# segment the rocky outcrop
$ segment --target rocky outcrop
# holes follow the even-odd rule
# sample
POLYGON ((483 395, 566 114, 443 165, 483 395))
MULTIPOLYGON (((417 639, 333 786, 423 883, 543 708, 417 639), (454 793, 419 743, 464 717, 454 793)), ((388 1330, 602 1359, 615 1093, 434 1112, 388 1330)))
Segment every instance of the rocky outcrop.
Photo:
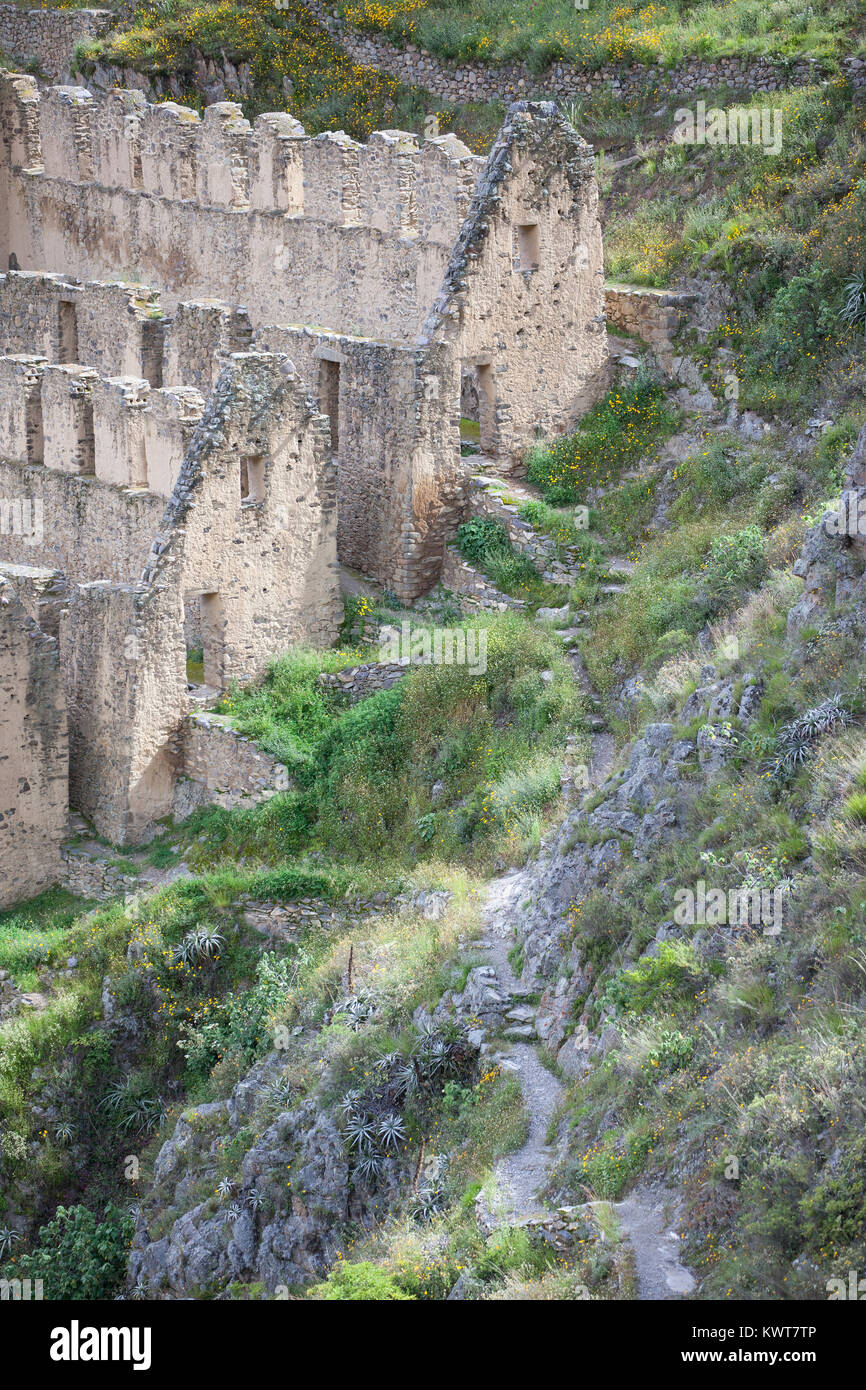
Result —
POLYGON ((375 1198, 351 1182, 341 1134, 331 1116, 311 1099, 292 1105, 288 1087, 280 1084, 286 1055, 275 1052, 256 1065, 235 1088, 230 1098, 185 1110, 156 1158, 153 1190, 140 1213, 129 1264, 130 1281, 144 1297, 181 1297, 235 1283, 262 1283, 270 1293, 280 1292, 322 1276, 335 1260, 346 1221, 369 1220, 386 1209, 396 1190, 395 1174, 389 1171, 380 1177, 375 1198), (239 1168, 228 1175, 226 1156, 229 1147, 243 1151, 239 1168), (156 1222, 163 1225, 167 1214, 172 1222, 162 1234, 156 1222))
MULTIPOLYGON (((590 1033, 587 1011, 599 976, 596 967, 571 937, 570 915, 606 886, 627 855, 641 861, 651 859, 658 845, 686 834, 686 811, 698 788, 724 767, 742 730, 752 721, 760 704, 761 686, 757 676, 719 678, 710 664, 702 669, 702 684, 689 696, 679 715, 681 726, 705 719, 695 739, 679 736, 672 722, 650 723, 629 749, 623 765, 595 792, 569 813, 526 874, 521 911, 513 916, 522 963, 521 990, 541 993, 534 1030, 568 1076, 584 1072, 591 1054, 602 1054, 619 1044, 617 1030, 603 1021, 590 1033)), ((677 934, 673 922, 661 924, 655 945, 677 934)), ((478 971, 467 983, 467 995, 485 983, 478 971)))

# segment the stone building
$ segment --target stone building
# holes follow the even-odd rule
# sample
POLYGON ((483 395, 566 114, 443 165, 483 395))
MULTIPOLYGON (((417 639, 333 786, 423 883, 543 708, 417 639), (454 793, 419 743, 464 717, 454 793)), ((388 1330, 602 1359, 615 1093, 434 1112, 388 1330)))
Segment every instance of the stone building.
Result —
POLYGON ((199 115, 172 103, 149 106, 139 92, 117 91, 99 101, 81 87, 38 88, 32 78, 0 74, 0 568, 17 604, 51 625, 56 677, 67 703, 70 799, 116 843, 139 842, 174 808, 188 741, 187 653, 201 647, 206 685, 217 688, 259 676, 272 656, 293 643, 327 645, 335 639, 340 613, 338 558, 410 600, 432 587, 467 499, 460 445, 461 399, 477 398, 482 450, 506 471, 517 467, 537 431, 565 430, 596 400, 607 380, 597 195, 591 152, 550 103, 513 105, 487 162, 449 136, 422 142, 402 131, 378 131, 362 146, 340 133, 312 138, 287 114, 262 115, 250 126, 237 106, 221 102, 199 115))
MULTIPOLYGON (((421 142, 406 131, 380 131, 360 145, 338 131, 310 138, 287 113, 264 114, 251 125, 234 103, 216 103, 199 115, 172 102, 149 106, 140 92, 118 90, 99 100, 83 88, 55 87, 40 94, 32 78, 0 78, 3 148, 0 168, 0 266, 54 273, 79 281, 107 281, 129 273, 160 292, 164 312, 216 299, 251 329, 256 348, 288 353, 328 418, 338 471, 338 556, 409 601, 435 584, 464 497, 459 432, 462 377, 470 372, 479 384, 481 445, 501 469, 515 468, 537 433, 570 427, 604 390, 607 372, 600 224, 592 153, 551 103, 514 103, 486 162, 449 135, 421 142)), ((72 295, 66 313, 68 338, 76 311, 72 295)))

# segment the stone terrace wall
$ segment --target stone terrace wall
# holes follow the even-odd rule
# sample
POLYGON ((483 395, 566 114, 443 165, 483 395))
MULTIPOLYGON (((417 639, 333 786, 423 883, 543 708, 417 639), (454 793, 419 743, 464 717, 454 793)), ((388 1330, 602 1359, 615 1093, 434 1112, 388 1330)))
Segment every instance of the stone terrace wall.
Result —
POLYGON ((284 113, 261 115, 251 127, 234 103, 210 105, 202 121, 193 110, 170 103, 150 107, 139 92, 116 92, 97 102, 84 88, 58 87, 39 95, 26 78, 0 78, 0 111, 4 140, 6 227, 0 221, 0 264, 13 253, 22 269, 57 271, 81 279, 107 279, 131 264, 173 300, 218 298, 246 306, 253 322, 324 324, 343 333, 414 341, 441 280, 452 244, 468 209, 481 161, 450 135, 422 144, 406 132, 378 131, 362 146, 338 132, 307 138, 298 123, 284 113))
POLYGON ((178 783, 175 794, 175 815, 187 816, 195 804, 212 803, 228 808, 240 805, 251 805, 289 789, 288 771, 284 764, 260 748, 249 738, 232 727, 228 717, 208 712, 195 712, 188 717, 184 731, 184 780, 178 783))
POLYGON ((407 672, 408 664, 400 661, 364 663, 332 673, 321 673, 318 678, 318 682, 323 688, 331 690, 345 698, 347 703, 354 704, 380 691, 392 688, 407 672))
POLYGON ((13 5, 0 5, 0 50, 22 63, 36 62, 43 73, 57 80, 68 75, 75 47, 79 41, 89 41, 99 37, 111 27, 115 17, 110 11, 95 9, 68 9, 40 8, 29 10, 13 5))
MULTIPOLYGON (((357 62, 378 68, 405 82, 420 86, 447 100, 457 102, 502 99, 506 101, 533 96, 560 98, 606 92, 628 97, 646 93, 685 95, 697 91, 722 87, 751 92, 770 91, 815 83, 821 79, 822 68, 810 60, 797 61, 788 68, 769 59, 722 57, 714 60, 688 59, 667 70, 656 64, 605 65, 594 71, 580 65, 559 61, 542 73, 534 73, 523 63, 488 64, 476 61, 445 62, 411 44, 400 50, 380 36, 364 33, 336 17, 315 0, 306 0, 308 10, 332 33, 343 49, 357 62)), ((855 77, 865 65, 852 59, 844 66, 855 77)))
POLYGON ((68 745, 65 695, 59 669, 57 641, 40 631, 28 616, 11 587, 0 578, 0 908, 33 896, 61 880, 63 869, 60 851, 68 820, 68 745))
POLYGON ((608 327, 637 337, 652 348, 661 365, 668 371, 672 370, 674 339, 698 297, 695 293, 616 285, 607 285, 605 289, 605 311, 608 327))

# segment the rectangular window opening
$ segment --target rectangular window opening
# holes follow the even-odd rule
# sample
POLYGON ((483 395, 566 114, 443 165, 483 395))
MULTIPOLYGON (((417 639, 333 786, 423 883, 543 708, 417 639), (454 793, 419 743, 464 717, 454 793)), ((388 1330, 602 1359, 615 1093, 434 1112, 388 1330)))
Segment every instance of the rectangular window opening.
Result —
POLYGON ((539 265, 539 228, 537 223, 517 225, 517 252, 518 270, 525 272, 537 270, 539 265))
POLYGON ((254 505, 265 501, 265 464, 264 459, 261 455, 242 457, 240 461, 240 494, 242 504, 254 505))
POLYGON ((59 301, 58 359, 59 363, 78 363, 78 343, 76 307, 72 301, 59 301))

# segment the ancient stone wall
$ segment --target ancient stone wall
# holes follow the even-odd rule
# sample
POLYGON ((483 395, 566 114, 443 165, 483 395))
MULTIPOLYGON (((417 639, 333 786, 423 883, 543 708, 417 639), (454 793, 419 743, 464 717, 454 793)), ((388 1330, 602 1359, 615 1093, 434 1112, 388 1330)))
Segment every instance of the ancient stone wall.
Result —
POLYGON ((183 734, 184 781, 178 783, 175 793, 175 813, 188 814, 192 806, 212 803, 228 808, 240 805, 252 805, 289 789, 288 771, 284 764, 257 746, 251 739, 234 729, 228 717, 208 712, 195 712, 187 718, 183 734))
POLYGON ((68 820, 68 744, 65 694, 60 672, 57 641, 40 630, 31 619, 11 586, 0 576, 0 908, 33 896, 62 879, 61 846, 68 820))
POLYGON ((187 707, 181 596, 170 584, 113 584, 100 581, 73 587, 67 609, 61 621, 60 642, 69 713, 70 765, 70 801, 113 843, 136 843, 153 837, 156 821, 172 812, 174 783, 180 763, 181 726, 187 707))
POLYGON ((206 683, 218 687, 259 674, 274 654, 299 641, 319 646, 333 642, 341 614, 336 546, 337 509, 336 472, 331 458, 327 420, 307 398, 291 361, 275 354, 235 354, 221 376, 187 452, 143 575, 147 580, 170 565, 181 594, 200 599, 206 683))
POLYGON ((697 299, 697 295, 685 292, 610 284, 605 287, 604 309, 609 329, 637 337, 651 348, 664 370, 670 372, 673 366, 674 338, 686 320, 689 310, 697 299))
POLYGON ((58 81, 68 75, 76 44, 100 37, 113 23, 114 17, 109 10, 40 8, 30 10, 14 5, 0 5, 0 50, 24 64, 35 63, 44 74, 58 81))
POLYGON ((128 264, 164 292, 168 309, 175 301, 217 298, 246 307, 253 322, 325 324, 346 333, 414 341, 447 264, 449 252, 468 208, 480 161, 451 136, 421 144, 403 132, 377 132, 362 146, 337 133, 308 138, 290 116, 262 115, 251 126, 231 102, 207 107, 203 121, 193 110, 170 103, 150 107, 138 93, 113 93, 99 102, 82 88, 54 87, 39 96, 26 78, 0 78, 0 114, 4 131, 7 216, 0 261, 14 255, 20 269, 53 271, 80 279, 108 279, 128 264))
MULTIPOLYGON (((10 251, 65 279, 134 263, 163 287, 162 389, 149 385, 142 344, 133 344, 141 369, 101 387, 94 379, 109 358, 94 325, 110 294, 132 322, 160 322, 157 302, 135 286, 80 284, 64 314, 78 313, 93 368, 64 361, 42 367, 43 456, 47 466, 166 494, 175 482, 170 449, 161 469, 150 459, 153 415, 183 406, 154 398, 183 373, 206 390, 238 340, 292 352, 331 426, 331 451, 340 463, 339 547, 341 558, 410 600, 436 584, 448 540, 464 509, 466 475, 459 444, 461 380, 468 371, 479 384, 481 445, 506 471, 517 467, 539 428, 550 434, 571 427, 607 384, 597 193, 591 152, 551 104, 516 103, 486 165, 449 136, 423 143, 399 131, 376 132, 364 146, 339 133, 308 139, 291 117, 268 114, 250 126, 232 103, 211 106, 203 118, 173 103, 150 107, 138 93, 117 93, 98 103, 83 89, 54 87, 41 98, 20 78, 0 80, 10 251), (114 465, 99 468, 95 455, 115 455, 114 465)), ((63 340, 52 305, 44 346, 63 340)), ((16 424, 20 445, 33 413, 32 403, 16 424)), ((47 296, 64 293, 43 276, 47 296)))
POLYGON ((59 275, 10 272, 0 276, 0 349, 6 354, 40 354, 53 363, 78 363, 95 369, 104 376, 143 376, 152 386, 161 386, 164 330, 163 316, 156 292, 144 286, 126 283, 74 283, 59 275))

